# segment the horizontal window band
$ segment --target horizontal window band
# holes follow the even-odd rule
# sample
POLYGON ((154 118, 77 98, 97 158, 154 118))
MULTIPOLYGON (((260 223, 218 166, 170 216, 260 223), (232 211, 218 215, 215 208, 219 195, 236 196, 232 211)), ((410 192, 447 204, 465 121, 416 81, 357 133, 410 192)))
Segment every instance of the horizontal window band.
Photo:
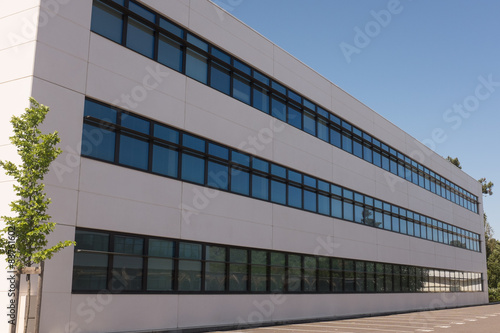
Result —
POLYGON ((400 207, 301 172, 204 138, 88 98, 85 103, 84 127, 82 141, 82 156, 150 173, 253 198, 327 216, 399 233, 481 253, 481 238, 478 234, 400 207), (132 128, 140 126, 153 129, 148 135, 132 128), (132 133, 139 138, 130 137, 129 142, 122 142, 124 138, 122 132, 132 133), (128 127, 121 123, 126 120, 128 127))
POLYGON ((312 254, 289 252, 167 238, 83 228, 77 228, 75 232, 76 247, 74 257, 72 293, 77 294, 95 293, 104 291, 135 294, 243 294, 288 293, 312 294, 323 293, 376 293, 483 292, 483 273, 368 261, 312 254))

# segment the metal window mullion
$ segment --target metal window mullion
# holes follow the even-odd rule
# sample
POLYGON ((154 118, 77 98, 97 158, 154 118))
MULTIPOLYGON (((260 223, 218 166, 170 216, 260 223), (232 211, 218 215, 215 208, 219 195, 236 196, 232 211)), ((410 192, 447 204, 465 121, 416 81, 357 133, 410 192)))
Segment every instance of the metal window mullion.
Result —
POLYGON ((115 144, 114 159, 114 163, 117 164, 119 163, 119 155, 120 143, 121 131, 122 133, 121 124, 121 120, 122 112, 118 111, 117 111, 117 124, 119 127, 114 131, 115 135, 115 144))
POLYGON ((147 289, 147 283, 148 271, 149 261, 148 257, 149 253, 148 248, 149 250, 149 237, 144 237, 143 248, 143 255, 142 259, 143 261, 143 265, 142 278, 143 276, 142 283, 142 291, 145 292, 149 289, 147 289))
POLYGON ((203 243, 201 247, 202 249, 201 257, 200 264, 201 262, 200 283, 200 292, 204 293, 206 290, 205 291, 206 277, 206 245, 204 244, 203 243))
MULTIPOLYGON (((112 278, 113 273, 114 255, 110 254, 108 254, 107 281, 107 289, 112 292, 113 288, 112 284, 113 282, 113 276, 112 278)), ((110 233, 108 237, 109 237, 108 242, 108 250, 114 251, 114 234, 110 233)))
POLYGON ((160 62, 158 61, 159 57, 159 42, 160 34, 157 28, 159 25, 160 15, 156 14, 155 15, 155 27, 153 27, 154 43, 154 47, 153 60, 157 62, 160 62))
POLYGON ((149 149, 148 156, 148 169, 147 167, 148 172, 152 172, 153 156, 153 140, 150 138, 152 138, 154 133, 153 134, 154 126, 154 122, 150 121, 149 123, 150 125, 149 134, 150 134, 147 140, 148 144, 148 151, 149 149))
POLYGON ((231 268, 230 259, 230 248, 231 247, 227 246, 225 248, 226 253, 225 254, 225 274, 224 285, 225 283, 224 290, 226 292, 230 292, 229 284, 230 280, 230 266, 231 268))
POLYGON ((179 249, 180 245, 179 244, 180 242, 176 240, 175 242, 174 240, 174 252, 172 258, 173 262, 173 266, 172 279, 173 279, 172 284, 172 291, 178 291, 179 266, 179 249))

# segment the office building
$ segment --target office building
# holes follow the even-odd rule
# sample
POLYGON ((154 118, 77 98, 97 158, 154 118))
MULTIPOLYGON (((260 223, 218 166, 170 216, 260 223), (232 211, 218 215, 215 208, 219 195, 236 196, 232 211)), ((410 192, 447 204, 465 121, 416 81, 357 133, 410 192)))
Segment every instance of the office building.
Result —
MULTIPOLYGON (((63 154, 54 162, 45 180, 48 196, 52 198, 50 213, 58 225, 50 240, 77 240, 77 247, 66 249, 47 262, 42 303, 41 332, 122 332, 231 327, 472 305, 488 303, 481 184, 237 19, 207 0, 6 1, 0 5, 0 31, 9 32, 0 42, 0 94, 6 102, 0 116, 0 154, 3 159, 15 159, 16 151, 9 143, 11 115, 23 112, 29 96, 52 108, 42 129, 61 133, 63 154)), ((13 199, 12 182, 3 173, 0 179, 1 215, 9 213, 8 202, 13 199)), ((0 276, 3 304, 8 303, 6 277, 0 276)))

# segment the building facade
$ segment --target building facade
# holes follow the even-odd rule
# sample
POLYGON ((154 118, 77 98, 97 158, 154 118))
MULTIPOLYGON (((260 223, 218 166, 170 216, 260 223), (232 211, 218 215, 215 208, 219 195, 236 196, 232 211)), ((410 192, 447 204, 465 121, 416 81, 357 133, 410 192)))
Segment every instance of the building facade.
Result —
MULTIPOLYGON (((7 104, 1 115, 0 153, 2 159, 16 159, 15 149, 9 144, 10 116, 23 112, 29 95, 51 108, 43 130, 60 131, 62 152, 45 180, 48 196, 52 198, 51 215, 58 225, 50 240, 76 240, 76 247, 63 250, 47 263, 42 304, 41 332, 123 332, 247 326, 280 322, 463 306, 488 303, 481 188, 478 182, 208 0, 99 0, 93 1, 37 0, 0 4, 0 31, 8 32, 0 45, 0 93, 7 104)), ((11 178, 0 175, 1 215, 9 214, 8 202, 13 199, 11 178)), ((8 302, 7 273, 2 273, 1 302, 8 302)))

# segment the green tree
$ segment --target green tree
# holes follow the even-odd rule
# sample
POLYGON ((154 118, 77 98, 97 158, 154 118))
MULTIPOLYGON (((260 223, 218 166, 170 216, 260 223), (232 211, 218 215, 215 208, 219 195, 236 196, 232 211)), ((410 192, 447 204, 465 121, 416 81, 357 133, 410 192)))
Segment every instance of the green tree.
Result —
POLYGON ((447 158, 448 162, 449 161, 460 169, 462 169, 461 165, 458 159, 459 158, 451 158, 449 155, 447 158))
POLYGON ((492 188, 494 185, 490 180, 489 182, 485 179, 487 178, 481 178, 478 180, 482 185, 482 193, 486 195, 492 195, 493 193, 492 188))
POLYGON ((487 260, 493 251, 496 245, 497 241, 495 238, 493 238, 494 231, 487 219, 487 215, 485 213, 483 216, 484 220, 485 234, 485 240, 486 254, 487 260))
MULTIPOLYGON (((13 186, 17 199, 9 204, 14 216, 1 216, 5 223, 5 228, 1 230, 2 234, 0 238, 0 254, 5 254, 9 269, 16 271, 17 288, 19 288, 20 275, 26 273, 28 284, 28 296, 31 286, 29 275, 35 271, 26 269, 38 266, 38 272, 42 271, 44 261, 52 258, 53 255, 62 249, 75 243, 71 241, 62 241, 51 247, 47 247, 48 241, 46 237, 55 229, 56 223, 50 221, 51 217, 46 212, 51 201, 45 194, 43 180, 45 175, 49 170, 50 165, 62 151, 55 146, 61 141, 56 132, 43 135, 38 127, 44 120, 49 111, 48 107, 41 105, 34 99, 30 97, 30 107, 19 117, 13 116, 11 120, 14 135, 9 139, 16 148, 21 160, 19 165, 9 161, 0 161, 0 165, 5 171, 7 175, 13 177, 16 182, 13 186)), ((42 283, 39 283, 39 299, 40 297, 42 283)), ((36 326, 39 322, 39 317, 37 313, 36 326)), ((25 320, 25 332, 27 327, 27 320, 25 320)), ((19 290, 15 291, 18 298, 19 290)), ((29 296, 27 302, 31 301, 29 296)))

